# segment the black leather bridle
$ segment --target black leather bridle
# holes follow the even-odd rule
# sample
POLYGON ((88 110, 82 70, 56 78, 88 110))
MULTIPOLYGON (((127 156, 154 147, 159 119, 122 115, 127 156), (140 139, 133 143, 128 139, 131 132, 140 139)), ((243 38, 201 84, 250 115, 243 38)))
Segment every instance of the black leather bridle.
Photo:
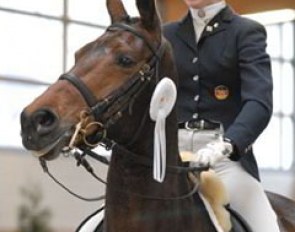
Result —
POLYGON ((162 42, 156 50, 154 47, 146 38, 132 27, 126 24, 120 23, 112 24, 107 30, 109 31, 121 29, 128 31, 140 38, 144 41, 153 54, 148 63, 145 63, 138 72, 134 74, 131 78, 118 89, 113 91, 110 95, 105 98, 99 101, 92 92, 84 83, 80 78, 70 73, 67 73, 60 76, 59 80, 66 80, 72 84, 80 93, 86 102, 90 109, 90 113, 94 116, 95 120, 100 122, 106 128, 113 124, 122 116, 122 112, 127 109, 132 101, 131 100, 136 98, 146 87, 151 81, 153 76, 155 76, 155 85, 158 81, 158 69, 159 63, 164 51, 164 46, 162 42))
MULTIPOLYGON (((80 78, 70 73, 66 73, 60 76, 59 80, 65 80, 69 82, 78 90, 90 109, 89 113, 93 115, 95 120, 101 124, 103 128, 101 129, 106 130, 111 125, 115 123, 122 115, 125 110, 132 104, 133 100, 137 98, 154 78, 154 84, 156 85, 159 80, 159 66, 161 58, 164 54, 165 46, 163 42, 156 48, 140 33, 130 26, 123 23, 112 24, 107 30, 124 30, 130 32, 143 40, 152 53, 152 57, 150 58, 149 62, 144 64, 138 72, 134 74, 131 78, 118 89, 113 91, 109 96, 99 101, 92 92, 80 78)), ((78 148, 83 151, 83 154, 75 153, 75 157, 80 165, 84 166, 96 179, 105 184, 107 183, 102 180, 94 173, 92 168, 84 157, 86 154, 104 163, 109 163, 97 154, 91 151, 92 147, 88 147, 84 145, 78 148)), ((40 162, 43 169, 54 181, 71 194, 83 200, 89 201, 102 200, 104 197, 94 198, 85 198, 73 192, 57 180, 49 171, 44 159, 40 159, 40 162)), ((208 167, 189 167, 185 166, 181 167, 167 165, 167 171, 177 174, 192 172, 200 172, 208 169, 208 167)), ((135 160, 140 164, 151 168, 151 163, 150 159, 136 155, 128 150, 123 146, 116 144, 116 149, 120 149, 123 153, 128 153, 128 157, 135 160)), ((163 198, 161 197, 157 197, 145 196, 134 193, 130 193, 130 194, 142 197, 147 199, 160 200, 177 200, 186 198, 192 196, 197 190, 197 185, 188 193, 180 196, 163 198)), ((114 145, 111 141, 106 138, 96 134, 94 136, 96 140, 98 139, 104 143, 109 147, 114 145)), ((147 111, 140 124, 143 125, 146 119, 147 111)))

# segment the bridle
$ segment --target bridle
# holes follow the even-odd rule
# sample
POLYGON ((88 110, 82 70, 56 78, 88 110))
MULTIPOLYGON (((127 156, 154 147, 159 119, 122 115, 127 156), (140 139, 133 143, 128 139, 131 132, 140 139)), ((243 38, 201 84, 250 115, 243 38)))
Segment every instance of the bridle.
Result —
POLYGON ((157 49, 140 33, 130 26, 123 23, 116 23, 108 27, 107 31, 122 29, 130 32, 143 40, 152 53, 152 57, 150 58, 149 62, 144 64, 137 73, 136 73, 118 89, 113 91, 110 95, 101 100, 97 100, 95 96, 89 88, 84 83, 80 78, 70 73, 67 73, 60 76, 59 80, 65 80, 69 82, 78 90, 90 109, 89 114, 93 115, 96 122, 100 122, 104 130, 115 123, 122 115, 122 114, 130 105, 133 101, 132 100, 137 98, 143 91, 151 81, 153 76, 155 76, 154 85, 159 81, 159 63, 165 49, 164 43, 161 43, 157 49))
MULTIPOLYGON (((90 150, 99 143, 104 143, 108 149, 114 146, 124 152, 128 153, 128 157, 145 166, 151 166, 151 161, 147 158, 139 156, 129 151, 124 147, 117 144, 107 138, 106 130, 118 120, 126 109, 132 107, 132 103, 152 81, 154 76, 154 84, 156 85, 159 80, 159 65, 165 49, 165 43, 161 42, 157 49, 144 37, 144 36, 131 26, 123 23, 117 23, 112 25, 106 30, 110 31, 117 30, 124 30, 129 32, 142 39, 153 54, 149 61, 142 66, 140 70, 136 73, 118 89, 113 91, 110 95, 101 100, 98 100, 89 88, 84 83, 80 78, 70 73, 66 73, 60 76, 59 80, 65 80, 72 84, 79 92, 87 104, 89 108, 88 114, 93 116, 95 121, 99 128, 95 134, 91 136, 90 141, 78 148, 84 153, 80 156, 77 152, 73 154, 77 160, 78 164, 84 166, 96 179, 105 184, 105 182, 95 175, 91 167, 84 157, 86 154, 98 160, 107 163, 104 159, 98 158, 100 156, 90 150)), ((102 200, 103 197, 88 199, 74 193, 62 184, 51 175, 44 159, 40 159, 40 162, 43 169, 54 181, 71 194, 83 200, 91 201, 94 200, 102 200)), ((177 173, 200 172, 209 168, 207 167, 189 167, 167 166, 167 171, 170 172, 177 173)), ((174 200, 183 199, 191 196, 198 190, 196 185, 190 192, 181 196, 164 198, 144 196, 134 193, 131 194, 149 199, 158 200, 174 200)), ((140 132, 147 117, 147 112, 146 112, 140 123, 139 132, 140 132)), ((136 139, 133 137, 132 141, 136 139)), ((134 136, 136 137, 138 133, 134 136)))
MULTIPOLYGON (((165 43, 161 42, 159 47, 155 48, 144 36, 131 26, 123 23, 116 23, 108 27, 107 31, 123 30, 131 33, 143 40, 152 53, 152 56, 148 62, 142 65, 139 71, 136 73, 118 89, 114 91, 102 100, 98 100, 92 92, 80 78, 70 73, 67 73, 60 76, 59 80, 65 80, 69 82, 78 90, 88 106, 90 110, 88 111, 89 115, 93 115, 96 123, 97 131, 89 138, 83 140, 85 141, 91 140, 87 142, 87 146, 93 148, 99 143, 106 139, 106 130, 112 125, 122 116, 124 111, 128 108, 131 109, 132 107, 133 100, 137 98, 149 84, 153 79, 155 85, 159 79, 159 63, 165 49, 165 43)), ((143 119, 147 117, 144 115, 143 119)))

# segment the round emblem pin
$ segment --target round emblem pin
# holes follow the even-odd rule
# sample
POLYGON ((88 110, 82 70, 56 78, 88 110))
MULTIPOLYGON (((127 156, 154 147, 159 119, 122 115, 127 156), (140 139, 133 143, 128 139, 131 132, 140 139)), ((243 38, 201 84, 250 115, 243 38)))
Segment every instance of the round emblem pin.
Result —
POLYGON ((204 18, 206 15, 205 11, 203 9, 199 9, 197 14, 199 14, 197 15, 201 18, 204 18))
POLYGON ((229 88, 227 86, 223 85, 218 85, 220 86, 216 86, 214 90, 214 94, 217 100, 224 100, 228 98, 229 94, 229 88))

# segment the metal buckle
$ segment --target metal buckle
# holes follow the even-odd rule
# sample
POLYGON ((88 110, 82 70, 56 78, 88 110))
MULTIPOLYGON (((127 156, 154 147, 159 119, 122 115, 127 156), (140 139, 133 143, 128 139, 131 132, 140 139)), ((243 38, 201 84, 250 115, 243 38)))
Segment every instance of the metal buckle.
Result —
MULTIPOLYGON (((185 129, 192 130, 205 130, 206 128, 205 129, 206 124, 206 120, 202 119, 194 122, 191 123, 196 123, 194 127, 190 127, 189 124, 192 121, 189 121, 185 122, 184 127, 185 129)), ((223 131, 221 127, 220 129, 222 131, 223 131)), ((219 126, 222 127, 222 125, 219 126)))
POLYGON ((185 129, 189 130, 193 130, 193 128, 190 128, 188 124, 189 122, 188 120, 187 123, 186 121, 184 125, 185 129))
POLYGON ((184 124, 185 129, 192 130, 203 130, 205 125, 205 121, 204 120, 200 120, 199 122, 200 126, 194 127, 193 128, 189 126, 190 121, 185 122, 185 126, 184 124))

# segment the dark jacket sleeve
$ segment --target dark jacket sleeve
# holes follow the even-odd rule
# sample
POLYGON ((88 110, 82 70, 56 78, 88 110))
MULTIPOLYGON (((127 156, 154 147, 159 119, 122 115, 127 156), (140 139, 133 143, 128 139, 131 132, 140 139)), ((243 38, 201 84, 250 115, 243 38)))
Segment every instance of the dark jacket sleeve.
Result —
POLYGON ((266 32, 263 26, 255 22, 246 19, 246 25, 239 28, 237 40, 238 58, 241 83, 241 93, 242 107, 237 117, 225 133, 225 137, 230 138, 236 146, 240 154, 246 153, 250 149, 252 144, 266 127, 271 117, 272 111, 272 79, 270 63, 270 59, 266 52, 266 32))

